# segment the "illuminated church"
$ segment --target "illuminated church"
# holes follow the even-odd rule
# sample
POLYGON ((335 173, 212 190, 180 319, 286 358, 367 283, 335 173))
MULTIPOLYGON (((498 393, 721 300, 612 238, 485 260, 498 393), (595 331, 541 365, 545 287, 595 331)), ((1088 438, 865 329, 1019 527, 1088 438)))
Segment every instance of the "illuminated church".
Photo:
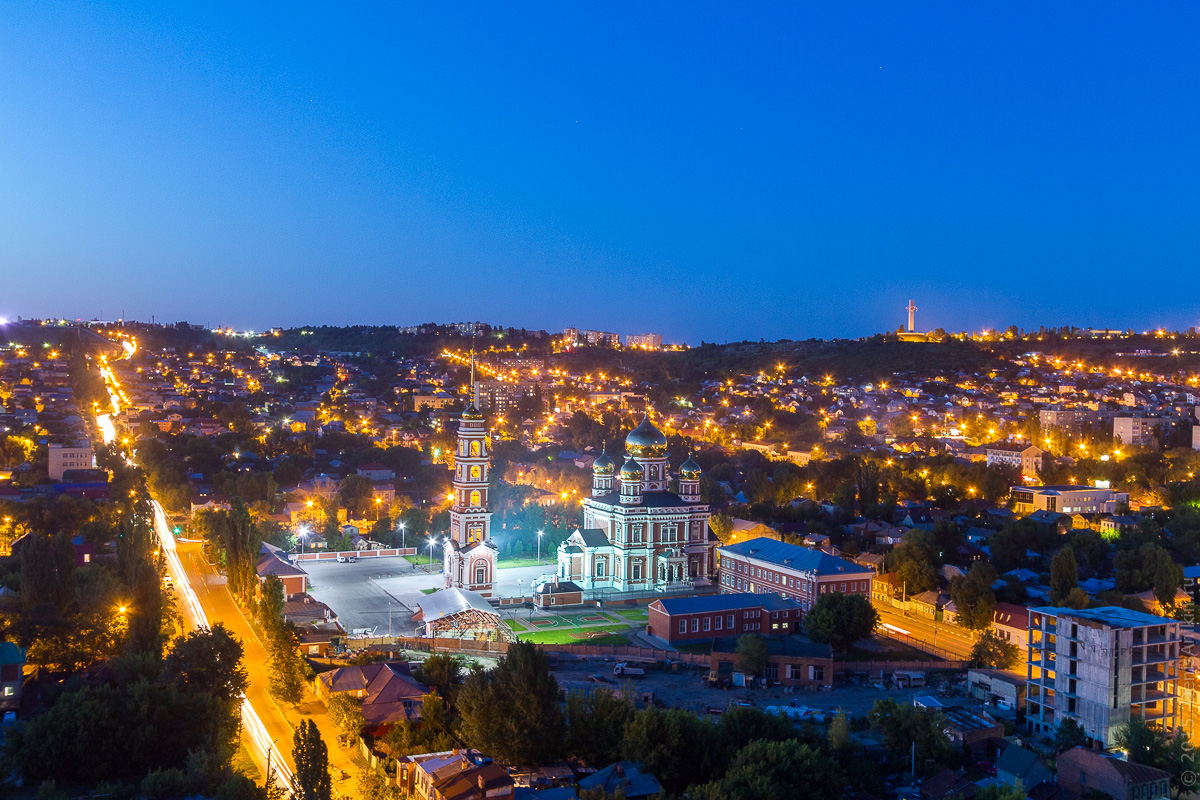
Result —
POLYGON ((646 417, 626 438, 626 460, 618 473, 615 463, 604 453, 594 462, 592 495, 583 500, 583 527, 574 532, 557 548, 558 579, 576 583, 585 590, 608 589, 618 592, 662 591, 709 584, 715 571, 715 549, 718 543, 708 526, 710 508, 700 500, 700 467, 689 457, 678 469, 678 493, 669 491, 669 468, 666 436, 646 417))
POLYGON ((489 495, 488 475, 489 459, 488 432, 483 416, 472 403, 461 414, 454 460, 453 499, 450 514, 450 528, 444 543, 444 587, 466 589, 490 598, 495 577, 498 550, 490 538, 491 513, 488 509, 489 495))

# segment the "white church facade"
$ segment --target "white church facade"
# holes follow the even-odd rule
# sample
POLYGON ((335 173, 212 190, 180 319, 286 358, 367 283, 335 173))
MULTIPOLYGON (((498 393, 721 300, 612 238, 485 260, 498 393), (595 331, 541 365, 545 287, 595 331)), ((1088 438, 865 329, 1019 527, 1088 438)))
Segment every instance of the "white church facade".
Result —
POLYGON ((715 553, 718 542, 707 526, 711 509, 700 500, 700 468, 690 457, 678 469, 677 492, 671 491, 666 437, 646 417, 626 438, 626 461, 618 473, 614 462, 604 453, 593 464, 593 489, 590 497, 583 499, 583 524, 560 545, 557 552, 557 576, 560 581, 572 581, 585 590, 606 589, 618 592, 647 592, 679 589, 710 584, 716 571, 715 553))

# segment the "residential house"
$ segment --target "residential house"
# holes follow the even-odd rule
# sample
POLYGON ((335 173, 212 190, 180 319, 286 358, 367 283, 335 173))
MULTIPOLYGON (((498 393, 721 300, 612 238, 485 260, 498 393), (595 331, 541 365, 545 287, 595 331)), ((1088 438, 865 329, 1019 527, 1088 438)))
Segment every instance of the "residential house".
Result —
POLYGON ((586 790, 601 789, 608 795, 615 795, 618 791, 629 800, 639 800, 643 798, 654 798, 662 791, 662 787, 652 774, 642 771, 641 765, 631 761, 622 761, 604 768, 578 781, 579 788, 586 790))
POLYGON ((259 579, 260 585, 272 576, 278 577, 283 584, 285 600, 305 593, 307 588, 307 573, 302 569, 288 562, 284 550, 265 542, 261 546, 259 559, 256 566, 256 571, 259 579))
POLYGON ((1053 780, 1053 775, 1040 758, 1037 753, 1015 744, 1009 744, 1002 752, 996 762, 996 777, 1005 784, 1014 787, 1019 784, 1027 791, 1034 786, 1053 780))
POLYGON ((315 693, 326 703, 335 694, 348 693, 361 699, 366 728, 378 734, 401 721, 420 719, 424 696, 432 690, 409 676, 407 663, 376 663, 359 666, 343 667, 319 674, 314 684, 315 693))
POLYGON ((1057 784, 1082 796, 1091 796, 1095 793, 1106 795, 1116 800, 1166 800, 1170 797, 1169 793, 1171 774, 1156 768, 1127 761, 1117 757, 1082 747, 1075 747, 1059 755, 1057 759, 1057 784))

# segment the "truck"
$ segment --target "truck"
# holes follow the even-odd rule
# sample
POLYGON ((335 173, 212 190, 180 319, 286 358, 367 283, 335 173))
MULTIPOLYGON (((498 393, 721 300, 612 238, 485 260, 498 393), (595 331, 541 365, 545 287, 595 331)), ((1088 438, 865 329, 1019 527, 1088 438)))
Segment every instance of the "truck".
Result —
POLYGON ((645 675, 645 670, 639 667, 631 666, 626 662, 618 662, 613 669, 613 675, 619 677, 624 677, 639 678, 645 675))

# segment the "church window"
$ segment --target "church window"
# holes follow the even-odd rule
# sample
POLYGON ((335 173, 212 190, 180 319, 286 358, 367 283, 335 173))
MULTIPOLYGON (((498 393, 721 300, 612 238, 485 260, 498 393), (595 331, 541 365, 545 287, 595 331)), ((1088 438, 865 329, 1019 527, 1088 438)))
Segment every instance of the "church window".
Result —
POLYGON ((642 543, 642 524, 635 524, 631 526, 631 541, 634 543, 642 543))
POLYGON ((657 480, 658 476, 658 468, 655 466, 651 466, 648 472, 648 476, 649 480, 657 480))
POLYGON ((480 444, 478 440, 470 442, 470 453, 471 457, 480 457, 480 444))
POLYGON ((595 566, 595 577, 600 578, 605 577, 605 561, 602 559, 597 559, 595 566))
POLYGON ((486 567, 483 563, 476 566, 475 573, 475 584, 483 584, 486 580, 486 567))
POLYGON ((478 465, 472 465, 470 469, 470 480, 475 481, 479 481, 481 478, 481 467, 478 465))
POLYGON ((481 505, 481 494, 479 490, 472 490, 470 497, 470 505, 473 507, 477 507, 481 505))
POLYGON ((635 560, 630 564, 631 574, 631 581, 640 581, 642 577, 641 572, 641 562, 635 560))

